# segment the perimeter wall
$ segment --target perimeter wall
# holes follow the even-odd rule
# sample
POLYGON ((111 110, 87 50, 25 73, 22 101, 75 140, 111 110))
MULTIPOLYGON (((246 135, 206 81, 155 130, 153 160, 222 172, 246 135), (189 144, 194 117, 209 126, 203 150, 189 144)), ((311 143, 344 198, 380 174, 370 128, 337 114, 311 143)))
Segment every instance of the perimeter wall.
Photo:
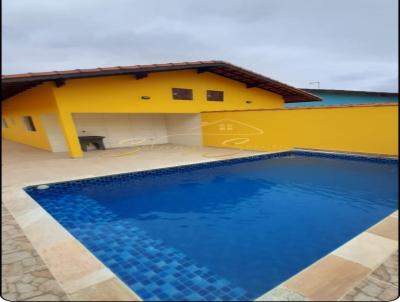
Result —
POLYGON ((204 146, 225 147, 230 147, 250 150, 269 151, 296 148, 318 149, 338 151, 369 153, 392 155, 398 155, 398 104, 390 103, 386 104, 356 105, 329 107, 319 107, 256 110, 213 112, 202 112, 203 134, 203 142, 204 146))

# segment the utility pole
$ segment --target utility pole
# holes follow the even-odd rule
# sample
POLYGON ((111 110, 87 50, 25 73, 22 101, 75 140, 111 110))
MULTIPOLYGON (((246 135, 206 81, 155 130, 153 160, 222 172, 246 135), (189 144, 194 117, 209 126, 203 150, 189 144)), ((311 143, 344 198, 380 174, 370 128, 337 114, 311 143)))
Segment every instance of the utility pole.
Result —
POLYGON ((309 82, 309 84, 314 85, 312 84, 317 84, 317 88, 320 89, 320 82, 319 81, 315 81, 313 82, 309 82))

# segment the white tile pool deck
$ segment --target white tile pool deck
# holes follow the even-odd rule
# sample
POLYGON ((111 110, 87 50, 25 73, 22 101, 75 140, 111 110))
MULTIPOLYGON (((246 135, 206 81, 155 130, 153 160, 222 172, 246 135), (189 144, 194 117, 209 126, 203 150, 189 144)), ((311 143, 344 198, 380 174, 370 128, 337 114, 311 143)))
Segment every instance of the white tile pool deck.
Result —
MULTIPOLYGON (((98 300, 131 301, 140 299, 93 255, 73 237, 21 189, 28 185, 98 176, 224 159, 224 155, 233 154, 232 150, 213 148, 193 148, 171 145, 158 145, 153 148, 147 147, 132 155, 120 156, 128 151, 119 149, 87 152, 83 159, 71 159, 64 153, 51 153, 8 141, 2 140, 2 151, 3 164, 2 169, 3 180, 2 189, 3 204, 11 214, 9 221, 15 219, 17 226, 31 243, 33 253, 37 253, 45 269, 49 270, 48 279, 55 281, 53 293, 37 286, 35 294, 29 293, 30 287, 23 283, 19 283, 26 292, 18 292, 18 282, 28 274, 21 270, 19 277, 3 275, 2 283, 14 287, 14 291, 5 293, 20 300, 34 300, 43 295, 52 295, 53 300, 61 300, 89 301, 98 300)), ((397 260, 398 236, 397 232, 398 218, 397 212, 368 230, 264 295, 258 300, 355 300, 365 296, 370 296, 370 300, 388 300, 391 295, 397 296, 398 288, 398 273, 392 261, 397 260), (371 286, 375 286, 375 290, 371 295, 371 286), (386 261, 390 264, 382 265, 386 261)), ((255 155, 263 152, 244 151, 233 155, 228 158, 255 155)), ((23 251, 18 245, 11 254, 23 251)), ((10 251, 2 248, 3 255, 10 251)), ((25 242, 25 248, 30 242, 25 242)))

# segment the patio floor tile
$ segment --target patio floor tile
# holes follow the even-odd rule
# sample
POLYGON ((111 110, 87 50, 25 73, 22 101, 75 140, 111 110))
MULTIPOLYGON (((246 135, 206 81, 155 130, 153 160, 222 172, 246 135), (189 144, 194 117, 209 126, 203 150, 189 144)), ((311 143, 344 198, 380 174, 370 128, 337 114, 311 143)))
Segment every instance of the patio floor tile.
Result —
POLYGON ((399 261, 398 256, 398 250, 397 252, 390 256, 388 260, 386 261, 375 270, 370 276, 374 278, 388 283, 394 286, 398 287, 398 281, 399 277, 398 270, 399 265, 398 262, 399 261))
POLYGON ((334 255, 329 255, 314 265, 285 282, 284 286, 312 300, 325 301, 329 301, 338 299, 342 296, 370 272, 368 268, 361 265, 334 255))
POLYGON ((398 242, 390 239, 367 232, 364 232, 350 241, 345 244, 333 252, 334 255, 339 256, 346 259, 363 265, 371 269, 375 269, 379 265, 384 262, 387 258, 397 250, 398 246, 398 242))
POLYGON ((140 301, 138 298, 135 300, 135 297, 131 291, 122 284, 119 280, 113 278, 89 287, 78 291, 74 293, 70 294, 72 300, 77 301, 140 301))
POLYGON ((344 301, 391 301, 398 297, 398 288, 397 288, 386 283, 370 277, 368 277, 359 284, 342 298, 339 300, 344 301))
POLYGON ((398 226, 399 228, 398 222, 398 218, 392 217, 388 217, 381 222, 372 227, 367 232, 371 233, 385 237, 394 240, 398 240, 398 226))

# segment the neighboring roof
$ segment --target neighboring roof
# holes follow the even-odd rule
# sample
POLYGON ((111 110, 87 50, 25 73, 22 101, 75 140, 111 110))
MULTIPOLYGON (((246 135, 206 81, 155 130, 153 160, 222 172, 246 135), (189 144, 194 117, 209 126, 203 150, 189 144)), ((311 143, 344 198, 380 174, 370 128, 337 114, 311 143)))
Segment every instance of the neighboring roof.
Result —
POLYGON ((300 88, 303 90, 314 94, 325 93, 339 94, 348 95, 362 95, 381 96, 398 97, 398 92, 386 92, 366 91, 345 90, 325 89, 318 89, 300 88))
POLYGON ((295 110, 309 110, 307 109, 316 110, 321 109, 325 110, 330 109, 342 108, 347 109, 345 108, 364 107, 390 107, 394 106, 399 107, 398 103, 394 102, 386 102, 384 103, 380 103, 358 104, 338 104, 326 106, 315 106, 293 107, 277 108, 255 109, 239 109, 211 111, 207 111, 207 113, 214 112, 227 112, 248 111, 264 111, 295 110))
POLYGON ((198 73, 209 72, 241 82, 247 85, 248 88, 256 87, 262 89, 276 93, 283 96, 286 102, 298 102, 321 101, 319 97, 312 94, 256 73, 223 61, 198 61, 196 62, 170 63, 164 64, 141 65, 108 67, 109 68, 81 69, 45 72, 5 75, 2 76, 2 91, 3 99, 10 97, 44 82, 49 81, 55 81, 56 85, 62 85, 64 80, 72 79, 118 75, 133 75, 139 78, 147 75, 147 73, 179 70, 196 69, 198 73))

